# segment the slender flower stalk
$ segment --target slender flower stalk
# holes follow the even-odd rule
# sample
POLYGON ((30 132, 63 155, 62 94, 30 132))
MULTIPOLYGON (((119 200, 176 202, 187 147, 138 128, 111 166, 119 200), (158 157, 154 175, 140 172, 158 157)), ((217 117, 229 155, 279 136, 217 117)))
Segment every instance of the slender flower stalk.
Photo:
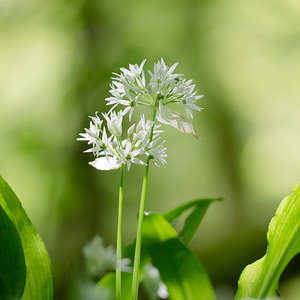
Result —
MULTIPOLYGON (((144 213, 145 205, 146 194, 148 182, 148 177, 149 167, 151 156, 149 155, 147 159, 143 181, 141 196, 140 203, 138 223, 137 232, 135 252, 133 272, 132 290, 131 299, 133 300, 137 300, 138 296, 139 277, 140 261, 141 252, 142 234, 142 229, 144 213)), ((152 125, 150 136, 150 142, 152 141, 154 128, 154 124, 152 125)), ((155 107, 154 109, 153 116, 153 123, 155 120, 157 111, 155 107)))
POLYGON ((123 198, 123 192, 124 172, 124 164, 122 164, 121 167, 120 177, 119 198, 118 219, 117 240, 117 254, 116 275, 116 294, 117 300, 121 300, 121 273, 122 253, 122 218, 123 198))
MULTIPOLYGON (((139 277, 140 259, 141 252, 142 232, 142 228, 144 213, 145 201, 147 188, 148 180, 149 162, 145 168, 141 197, 140 204, 138 223, 137 234, 135 252, 134 262, 133 275, 132 288, 132 292, 131 299, 133 300, 137 300, 138 294, 139 277)), ((149 157, 148 161, 150 161, 149 157)))

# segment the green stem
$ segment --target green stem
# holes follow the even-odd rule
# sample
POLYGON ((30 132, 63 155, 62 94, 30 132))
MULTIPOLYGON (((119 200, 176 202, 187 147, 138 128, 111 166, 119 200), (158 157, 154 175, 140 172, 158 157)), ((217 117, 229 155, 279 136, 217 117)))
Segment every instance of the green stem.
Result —
POLYGON ((117 239, 117 256, 116 277, 116 294, 117 300, 121 300, 121 270, 122 250, 122 217, 123 197, 123 189, 124 169, 124 164, 122 164, 121 167, 120 179, 119 196, 118 220, 117 239))
POLYGON ((143 182, 141 197, 138 222, 137 234, 135 251, 134 264, 133 274, 132 289, 132 294, 131 299, 133 300, 137 300, 138 292, 139 279, 140 257, 141 251, 142 231, 142 227, 144 212, 146 194, 148 179, 149 162, 150 160, 148 157, 147 161, 147 165, 145 171, 143 182))
MULTIPOLYGON (((140 205, 138 221, 137 232, 136 242, 135 253, 134 262, 133 273, 132 290, 131 299, 133 300, 137 300, 138 296, 139 277, 140 261, 141 252, 142 234, 142 229, 144 213, 146 195, 148 180, 148 173, 149 169, 150 157, 148 156, 147 160, 147 164, 145 168, 145 171, 143 181, 141 197, 140 201, 140 205)), ((152 141, 154 128, 154 124, 152 125, 150 136, 150 142, 152 141)), ((153 121, 155 120, 156 114, 156 109, 154 109, 153 116, 153 121)))

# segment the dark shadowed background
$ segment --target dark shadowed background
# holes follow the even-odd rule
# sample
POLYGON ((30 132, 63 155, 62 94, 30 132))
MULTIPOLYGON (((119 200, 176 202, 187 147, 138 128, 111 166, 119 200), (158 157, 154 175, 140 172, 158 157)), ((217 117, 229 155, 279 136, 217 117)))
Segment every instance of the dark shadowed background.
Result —
MULTIPOLYGON (((239 275, 246 265, 261 257, 265 251, 267 226, 282 198, 289 193, 300 178, 300 17, 300 2, 296 0, 208 1, 177 1, 54 0, 45 2, 41 0, 0 0, 0 172, 16 192, 46 245, 53 263, 56 285, 57 299, 67 299, 72 279, 82 268, 82 246, 96 234, 103 236, 107 244, 115 244, 119 171, 101 172, 88 165, 92 157, 82 153, 86 145, 75 140, 88 124, 88 115, 107 110, 104 99, 108 96, 111 73, 147 58, 146 68, 153 68, 153 63, 163 57, 168 65, 179 62, 177 71, 193 79, 200 93, 206 95, 198 104, 205 109, 195 117, 195 126, 201 141, 166 127, 168 164, 162 168, 151 167, 146 210, 164 212, 183 202, 201 197, 226 196, 225 200, 211 206, 191 245, 207 269, 220 300, 232 299, 237 287, 239 275)), ((143 167, 135 165, 125 178, 124 243, 130 242, 135 236, 137 211, 143 171, 143 167)), ((287 300, 295 300, 300 293, 299 255, 289 265, 281 280, 282 296, 287 300)))

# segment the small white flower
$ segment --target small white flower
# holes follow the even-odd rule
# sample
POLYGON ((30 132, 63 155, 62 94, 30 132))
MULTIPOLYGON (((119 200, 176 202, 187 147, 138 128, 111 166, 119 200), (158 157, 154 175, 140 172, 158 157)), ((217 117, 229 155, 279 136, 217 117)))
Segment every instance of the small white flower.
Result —
POLYGON ((143 114, 137 126, 136 127, 136 131, 133 135, 133 140, 136 140, 141 142, 145 145, 147 142, 150 136, 152 127, 154 123, 154 122, 149 120, 145 121, 145 118, 143 114))
POLYGON ((121 155, 121 158, 116 162, 119 164, 125 163, 127 166, 128 170, 130 170, 131 164, 131 163, 145 165, 145 163, 141 160, 136 157, 137 155, 142 154, 142 149, 133 150, 132 147, 131 142, 130 142, 126 140, 125 141, 124 149, 118 149, 118 151, 121 155))
MULTIPOLYGON (((98 236, 95 236, 92 241, 86 244, 83 249, 83 253, 88 273, 94 277, 99 277, 103 275, 108 271, 116 269, 117 265, 117 257, 115 249, 112 245, 105 247, 102 237, 98 236)), ((131 272, 131 267, 129 266, 131 262, 130 258, 125 258, 121 260, 121 270, 124 272, 131 272)))
POLYGON ((106 130, 104 126, 102 133, 102 137, 100 138, 99 136, 95 143, 93 143, 93 147, 83 152, 91 152, 97 157, 105 155, 107 157, 112 154, 111 149, 111 143, 113 136, 108 137, 106 133, 106 130))
POLYGON ((154 142, 154 146, 147 151, 147 155, 148 155, 155 166, 159 167, 162 165, 166 164, 166 162, 165 158, 167 157, 166 150, 167 150, 163 145, 165 141, 163 141, 163 142, 157 145, 155 145, 156 143, 154 142))
POLYGON ((149 71, 148 72, 150 76, 150 82, 148 86, 148 90, 150 94, 154 93, 160 97, 166 97, 172 93, 174 89, 176 83, 182 75, 178 74, 173 74, 174 71, 178 64, 179 63, 176 63, 169 68, 165 63, 161 57, 161 61, 159 61, 155 64, 154 65, 154 70, 153 72, 149 71))
POLYGON ((95 236, 91 242, 85 245, 83 249, 83 253, 85 260, 88 273, 92 276, 102 276, 106 272, 115 268, 116 264, 116 254, 113 246, 105 247, 103 240, 100 236, 95 236))
POLYGON ((107 122, 107 127, 109 131, 112 135, 115 135, 120 137, 122 134, 122 122, 124 114, 124 112, 123 111, 119 111, 117 114, 115 111, 112 111, 110 115, 110 116, 107 114, 103 114, 103 116, 106 120, 107 122))
POLYGON ((117 167, 113 161, 114 154, 113 149, 112 143, 114 136, 107 136, 105 127, 101 128, 102 122, 96 114, 96 117, 91 117, 92 121, 90 123, 90 129, 85 129, 85 133, 80 134, 81 137, 76 140, 86 141, 93 146, 84 152, 92 152, 95 157, 99 157, 102 159, 98 159, 90 163, 92 165, 97 168, 102 170, 106 170, 113 169, 117 167), (102 158, 102 157, 106 157, 106 161, 102 158), (111 165, 111 167, 108 166, 111 165))
POLYGON ((193 119, 193 110, 197 111, 201 111, 202 109, 195 104, 197 100, 201 99, 204 95, 197 95, 197 91, 194 91, 195 86, 196 85, 192 84, 192 80, 187 81, 184 79, 179 81, 176 87, 176 92, 178 93, 179 97, 178 96, 179 101, 175 101, 181 104, 185 110, 186 113, 189 118, 193 119))
POLYGON ((84 141, 88 141, 88 144, 92 144, 96 142, 99 136, 101 130, 102 122, 98 116, 96 111, 96 116, 94 117, 89 116, 92 120, 90 123, 90 127, 89 129, 85 128, 85 133, 80 133, 79 135, 83 137, 81 138, 77 138, 77 140, 84 141))
POLYGON ((96 117, 89 117, 93 120, 90 123, 90 127, 89 129, 85 128, 85 133, 80 133, 81 138, 77 138, 77 140, 82 141, 87 141, 88 145, 92 145, 92 148, 89 149, 84 152, 92 152, 96 156, 100 155, 101 150, 100 147, 100 141, 99 137, 101 132, 102 132, 101 125, 102 127, 102 120, 100 120, 96 111, 96 117))
POLYGON ((105 99, 108 101, 107 105, 113 105, 113 110, 118 104, 123 105, 129 107, 129 118, 131 119, 132 114, 134 109, 138 104, 140 98, 142 94, 146 92, 146 88, 145 75, 143 69, 144 64, 146 60, 144 60, 139 67, 137 64, 133 65, 129 64, 129 69, 121 68, 121 74, 114 74, 117 76, 113 78, 112 84, 110 85, 111 91, 110 89, 111 97, 105 99))
MULTIPOLYGON (((124 68, 119 69, 123 72, 123 73, 126 78, 130 81, 133 82, 142 75, 143 75, 143 67, 146 61, 146 59, 144 59, 139 67, 137 64, 133 65, 129 64, 129 70, 124 68)), ((141 84, 142 84, 146 83, 142 80, 141 84)))
POLYGON ((110 146, 112 138, 114 137, 112 136, 108 137, 106 133, 106 130, 104 126, 103 130, 103 134, 102 135, 100 148, 103 150, 105 150, 110 146))

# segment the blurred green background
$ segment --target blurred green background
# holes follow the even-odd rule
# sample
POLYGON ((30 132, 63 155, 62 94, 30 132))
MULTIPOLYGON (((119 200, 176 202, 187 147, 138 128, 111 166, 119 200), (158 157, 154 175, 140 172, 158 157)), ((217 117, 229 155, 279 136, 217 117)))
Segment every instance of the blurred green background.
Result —
MULTIPOLYGON (((226 196, 225 201, 212 205, 190 246, 199 256, 211 277, 219 300, 232 299, 239 275, 245 266, 262 256, 265 252, 267 226, 282 198, 289 193, 300 178, 300 83, 300 2, 296 0, 209 1, 205 0, 173 1, 57 0, 48 1, 34 0, 0 0, 0 172, 16 192, 49 250, 55 274, 57 299, 68 299, 68 291, 74 275, 82 269, 82 246, 96 234, 103 236, 107 244, 115 243, 116 235, 117 203, 119 171, 100 172, 88 165, 92 157, 82 153, 86 145, 75 140, 88 124, 88 115, 107 110, 104 99, 108 96, 111 73, 147 58, 146 68, 153 69, 153 63, 163 57, 168 65, 179 62, 177 71, 193 79, 200 93, 206 95, 198 104, 205 109, 194 119, 199 141, 167 127, 168 164, 160 169, 151 167, 146 210, 164 212, 183 202, 201 197, 226 196)), ((136 218, 143 168, 137 165, 125 177, 124 244, 135 238, 136 218)), ((296 300, 300 294, 299 254, 289 265, 281 280, 281 289, 284 299, 296 300)))

